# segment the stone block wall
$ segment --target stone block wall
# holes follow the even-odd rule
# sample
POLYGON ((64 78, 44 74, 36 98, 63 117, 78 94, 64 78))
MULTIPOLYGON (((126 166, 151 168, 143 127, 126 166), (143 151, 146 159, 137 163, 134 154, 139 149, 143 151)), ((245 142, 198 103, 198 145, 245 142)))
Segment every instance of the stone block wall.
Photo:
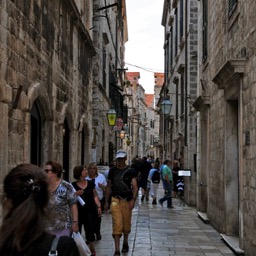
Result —
MULTIPOLYGON (((67 118, 72 138, 79 138, 78 123, 84 113, 82 126, 86 127, 87 132, 91 130, 91 114, 89 110, 92 97, 92 81, 91 72, 92 58, 95 53, 92 41, 85 25, 81 19, 73 1, 50 0, 38 1, 34 0, 28 1, 17 1, 5 0, 0 2, 0 105, 1 121, 0 126, 0 156, 1 162, 0 181, 10 168, 20 163, 30 162, 30 113, 33 103, 37 101, 42 119, 44 130, 43 135, 42 164, 50 158, 62 162, 62 126, 65 118, 67 118)), ((77 164, 80 158, 80 153, 78 149, 80 144, 79 140, 75 140, 70 145, 72 153, 70 168, 77 164)), ((88 147, 90 150, 90 137, 88 134, 88 147)))
MULTIPOLYGON (((239 237, 239 245, 244 251, 246 255, 255 255, 256 251, 255 230, 255 220, 253 213, 256 208, 255 197, 256 193, 255 170, 256 159, 255 146, 255 111, 256 107, 255 100, 256 95, 255 84, 255 73, 256 63, 255 46, 256 40, 254 11, 256 7, 255 1, 238 1, 233 13, 228 16, 228 3, 224 1, 220 3, 213 1, 208 1, 208 49, 209 55, 204 63, 200 59, 200 78, 204 79, 207 91, 210 97, 209 116, 209 140, 208 203, 207 214, 211 223, 219 232, 239 237), (237 123, 236 127, 229 123, 236 111, 237 118, 232 123, 237 123), (229 156, 233 154, 234 148, 238 151, 237 156, 229 160, 229 156), (249 134, 249 141, 245 142, 245 133, 249 134), (231 140, 232 134, 238 132, 238 136, 231 140), (233 140, 234 146, 230 148, 229 147, 233 140), (236 211, 237 217, 233 215, 236 211), (230 131, 234 128, 233 133, 230 131)), ((207 157, 207 153, 201 152, 201 158, 207 157)))

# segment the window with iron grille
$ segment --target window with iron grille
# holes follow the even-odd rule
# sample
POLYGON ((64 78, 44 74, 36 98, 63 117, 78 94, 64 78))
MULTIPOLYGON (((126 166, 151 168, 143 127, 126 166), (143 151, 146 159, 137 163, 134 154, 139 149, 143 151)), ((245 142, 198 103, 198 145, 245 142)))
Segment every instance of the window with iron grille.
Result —
POLYGON ((237 5, 238 1, 239 0, 229 0, 228 12, 229 18, 231 16, 235 9, 237 5))

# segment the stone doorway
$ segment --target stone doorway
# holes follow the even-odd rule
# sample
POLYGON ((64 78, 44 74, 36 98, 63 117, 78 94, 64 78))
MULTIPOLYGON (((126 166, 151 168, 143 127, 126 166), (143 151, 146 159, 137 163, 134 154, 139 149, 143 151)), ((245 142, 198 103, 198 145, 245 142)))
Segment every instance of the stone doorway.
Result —
POLYGON ((41 166, 42 162, 42 120, 38 104, 39 103, 35 102, 34 103, 31 110, 30 123, 30 162, 35 165, 41 166))
POLYGON ((69 164, 70 142, 70 129, 66 118, 63 125, 63 179, 67 181, 69 181, 69 164))
POLYGON ((224 169, 225 191, 225 208, 226 222, 225 227, 227 235, 239 235, 239 144, 238 117, 238 100, 226 100, 226 115, 225 144, 225 165, 224 169))

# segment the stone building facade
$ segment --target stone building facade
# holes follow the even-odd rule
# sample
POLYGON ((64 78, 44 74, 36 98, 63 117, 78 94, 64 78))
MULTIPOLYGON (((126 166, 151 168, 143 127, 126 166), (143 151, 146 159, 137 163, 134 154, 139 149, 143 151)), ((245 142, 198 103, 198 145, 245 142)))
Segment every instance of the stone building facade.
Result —
POLYGON ((91 139, 90 134, 92 117, 89 104, 92 97, 92 74, 91 69, 92 61, 95 51, 89 29, 93 24, 88 20, 92 12, 92 7, 89 3, 85 5, 83 1, 31 1, 15 2, 6 0, 1 2, 0 9, 0 58, 1 62, 0 71, 0 110, 2 121, 0 127, 0 137, 1 179, 11 167, 19 163, 30 162, 42 166, 48 159, 53 159, 62 163, 65 171, 64 178, 69 179, 71 175, 69 171, 77 164, 81 164, 90 161, 90 147, 91 139))
POLYGON ((192 106, 192 102, 196 99, 197 87, 197 22, 198 8, 197 10, 198 0, 193 0, 189 1, 183 0, 165 0, 163 9, 162 24, 164 26, 165 36, 164 48, 165 52, 165 81, 161 93, 160 103, 166 97, 170 99, 172 103, 172 109, 169 116, 161 115, 160 126, 160 133, 164 139, 165 157, 174 160, 178 160, 181 168, 191 170, 191 176, 185 178, 185 197, 187 202, 191 205, 196 205, 196 193, 197 167, 196 163, 197 153, 197 137, 196 114, 192 106))
POLYGON ((128 36, 126 14, 126 6, 124 0, 116 1, 118 6, 113 6, 112 1, 96 0, 93 4, 94 13, 92 18, 93 20, 93 40, 96 52, 96 54, 93 59, 93 99, 92 103, 93 133, 93 142, 92 144, 93 162, 103 165, 107 165, 113 161, 115 151, 122 147, 121 142, 116 131, 116 127, 109 127, 107 120, 107 111, 112 107, 114 107, 117 113, 118 120, 122 120, 124 127, 126 122, 127 110, 123 104, 124 100, 123 93, 125 81, 124 76, 125 75, 124 62, 125 44, 128 40, 128 36))
POLYGON ((141 84, 139 84, 140 72, 126 72, 126 77, 127 83, 126 81, 125 98, 125 103, 128 108, 128 113, 127 124, 129 128, 129 136, 131 140, 131 143, 128 149, 130 154, 131 158, 138 157, 142 157, 146 155, 147 134, 148 115, 147 114, 147 105, 145 101, 145 91, 141 84))
POLYGON ((122 89, 123 76, 122 72, 124 53, 124 38, 127 38, 127 30, 125 6, 125 0, 119 0, 114 4, 110 1, 57 0, 53 1, 48 0, 42 1, 33 0, 29 1, 17 1, 5 0, 0 2, 0 115, 2 119, 0 126, 0 152, 1 168, 0 181, 11 168, 20 163, 28 162, 42 166, 50 159, 58 161, 63 165, 65 180, 72 180, 72 171, 75 165, 86 164, 93 161, 98 162, 102 159, 107 162, 109 161, 109 142, 114 143, 114 138, 106 121, 106 112, 98 111, 102 109, 109 109, 113 102, 118 114, 122 106, 122 99, 116 100, 117 91, 122 89), (96 125, 95 116, 103 114, 103 125, 97 125, 101 128, 106 125, 106 131, 95 131, 96 125), (105 105, 98 103, 99 109, 95 111, 96 93, 100 100, 106 101, 105 105), (109 17, 108 22, 100 26, 98 16, 109 17), (95 139, 104 146, 96 146, 98 155, 95 156, 94 144, 95 139), (108 40, 115 42, 108 46, 108 40), (99 133, 101 137, 97 137, 99 133))
POLYGON ((154 84, 155 82, 154 89, 154 105, 156 114, 155 117, 155 123, 154 123, 156 134, 155 132, 154 140, 154 144, 155 156, 162 160, 162 154, 163 148, 160 142, 160 134, 161 136, 160 129, 160 122, 159 107, 158 105, 161 92, 164 82, 164 73, 161 73, 157 72, 159 73, 154 73, 154 77, 155 79, 154 84))
POLYGON ((202 185, 198 189, 198 196, 197 203, 199 211, 205 213, 210 222, 222 235, 228 242, 235 238, 239 241, 236 247, 237 252, 244 251, 244 255, 251 256, 256 255, 256 220, 255 216, 256 204, 256 186, 255 167, 256 163, 255 140, 255 110, 256 106, 255 101, 256 93, 255 80, 256 56, 255 47, 256 43, 255 18, 256 1, 242 1, 232 0, 219 2, 203 0, 199 2, 199 45, 198 50, 199 72, 197 98, 193 105, 198 111, 198 125, 199 129, 198 138, 198 183, 202 185))

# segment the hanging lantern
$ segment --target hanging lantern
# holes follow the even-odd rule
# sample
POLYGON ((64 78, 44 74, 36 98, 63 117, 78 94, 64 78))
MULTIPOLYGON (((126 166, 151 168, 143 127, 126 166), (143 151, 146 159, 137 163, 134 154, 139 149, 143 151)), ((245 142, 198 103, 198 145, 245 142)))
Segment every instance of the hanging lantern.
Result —
POLYGON ((108 110, 107 114, 108 124, 111 126, 115 126, 116 122, 116 118, 117 114, 114 108, 112 107, 108 110))
POLYGON ((172 105, 171 101, 167 98, 166 98, 162 101, 161 106, 161 110, 164 115, 169 115, 171 111, 172 105))
POLYGON ((131 138, 127 137, 126 142, 126 143, 128 147, 131 143, 130 139, 131 138))

